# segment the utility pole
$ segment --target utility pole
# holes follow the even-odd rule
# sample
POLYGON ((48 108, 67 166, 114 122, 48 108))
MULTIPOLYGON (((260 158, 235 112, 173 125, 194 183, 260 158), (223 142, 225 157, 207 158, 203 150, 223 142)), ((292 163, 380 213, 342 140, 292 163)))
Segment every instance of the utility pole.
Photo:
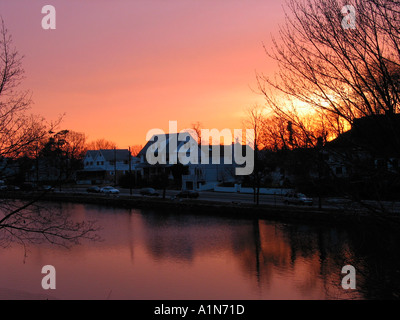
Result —
POLYGON ((114 146, 114 187, 116 187, 117 183, 117 176, 116 161, 116 149, 114 146))
POLYGON ((38 185, 39 181, 39 150, 38 141, 36 144, 36 185, 38 185))
POLYGON ((322 158, 323 154, 322 153, 323 141, 322 137, 318 137, 317 146, 317 154, 318 160, 317 158, 318 174, 318 208, 321 209, 322 207, 321 186, 322 188, 322 158))
POLYGON ((128 159, 129 163, 129 181, 130 191, 130 195, 132 195, 132 173, 131 158, 131 150, 129 145, 129 161, 128 159))

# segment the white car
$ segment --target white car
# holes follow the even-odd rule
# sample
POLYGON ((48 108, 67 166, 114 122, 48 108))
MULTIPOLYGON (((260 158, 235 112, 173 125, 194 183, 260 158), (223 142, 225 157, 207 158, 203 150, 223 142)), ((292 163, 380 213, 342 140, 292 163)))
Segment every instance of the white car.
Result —
POLYGON ((101 193, 110 194, 119 194, 120 191, 119 190, 115 188, 110 186, 105 186, 107 187, 102 187, 100 190, 101 193))
POLYGON ((308 197, 305 195, 301 193, 288 193, 284 198, 284 203, 286 204, 305 205, 310 205, 310 207, 313 203, 313 199, 308 197))

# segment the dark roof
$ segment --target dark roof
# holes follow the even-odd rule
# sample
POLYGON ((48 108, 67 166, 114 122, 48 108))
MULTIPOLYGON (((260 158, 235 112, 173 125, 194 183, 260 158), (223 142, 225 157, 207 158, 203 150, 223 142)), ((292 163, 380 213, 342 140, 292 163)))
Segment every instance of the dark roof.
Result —
POLYGON ((99 150, 88 150, 87 152, 87 156, 88 154, 93 158, 97 157, 98 152, 102 154, 106 161, 114 161, 115 158, 117 162, 118 161, 122 161, 129 160, 129 150, 127 149, 103 149, 99 150))
POLYGON ((328 143, 326 147, 346 149, 356 148, 365 150, 375 155, 390 156, 400 155, 400 114, 395 114, 393 115, 379 115, 371 116, 355 119, 352 127, 349 131, 345 132, 332 141, 328 143))
POLYGON ((100 151, 104 158, 108 161, 114 161, 114 160, 118 161, 122 161, 129 160, 129 150, 127 149, 101 149, 100 151))
POLYGON ((98 152, 98 150, 88 150, 87 153, 88 156, 89 154, 92 158, 96 158, 95 157, 98 152))
MULTIPOLYGON (((176 139, 177 143, 177 149, 179 150, 180 147, 188 141, 186 138, 186 141, 181 141, 177 140, 178 136, 179 135, 175 133, 173 134, 165 134, 166 144, 166 149, 167 155, 170 151, 169 148, 169 144, 171 139, 176 139)), ((152 144, 156 142, 155 140, 154 142, 154 137, 158 137, 158 135, 152 137, 153 139, 147 142, 145 146, 143 148, 138 154, 138 156, 145 155, 148 149, 152 144)), ((242 145, 242 154, 244 155, 248 152, 249 152, 253 151, 251 147, 247 145, 242 145)), ((219 145, 220 153, 220 157, 224 157, 225 151, 225 146, 223 145, 219 145)), ((209 145, 209 151, 211 155, 213 145, 209 145)), ((232 144, 232 156, 234 151, 234 145, 236 144, 232 144)), ((201 145, 198 146, 201 147, 201 145)))
MULTIPOLYGON (((170 151, 169 144, 171 140, 171 139, 175 139, 176 142, 177 140, 177 149, 179 150, 180 147, 188 141, 188 139, 185 140, 187 141, 179 141, 178 138, 179 133, 175 133, 171 134, 165 134, 166 148, 167 155, 170 151)), ((157 142, 158 137, 162 135, 154 135, 151 140, 150 139, 138 154, 138 156, 144 155, 145 156, 148 149, 153 143, 157 142), (153 139, 156 137, 157 137, 157 139, 153 139)), ((171 150, 174 152, 176 152, 176 150, 171 150)))

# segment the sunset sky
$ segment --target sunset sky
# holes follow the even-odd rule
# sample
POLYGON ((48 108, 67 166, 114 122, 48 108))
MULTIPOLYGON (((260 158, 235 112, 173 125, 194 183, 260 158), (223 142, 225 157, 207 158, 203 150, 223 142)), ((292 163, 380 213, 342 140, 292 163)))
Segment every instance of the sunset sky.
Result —
POLYGON ((271 44, 271 36, 278 31, 278 24, 283 23, 283 0, 113 0, 12 0, 0 0, 0 14, 13 37, 14 44, 24 57, 23 64, 27 76, 21 87, 32 91, 33 101, 31 112, 45 116, 49 120, 54 120, 60 115, 66 113, 60 128, 86 133, 89 141, 101 138, 113 141, 121 148, 145 143, 146 133, 151 129, 158 128, 168 131, 168 121, 178 121, 178 130, 189 128, 193 122, 200 121, 204 128, 230 129, 241 128, 245 109, 257 103, 264 104, 263 97, 256 93, 256 72, 271 73, 276 66, 269 61, 263 49, 263 42, 268 48, 271 44), (43 5, 51 4, 56 8, 57 30, 43 30, 41 26, 43 5))

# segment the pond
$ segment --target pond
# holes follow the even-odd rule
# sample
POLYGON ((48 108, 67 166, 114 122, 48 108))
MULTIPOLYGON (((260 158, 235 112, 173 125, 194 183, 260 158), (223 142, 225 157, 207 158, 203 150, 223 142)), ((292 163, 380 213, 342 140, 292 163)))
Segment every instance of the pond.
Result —
POLYGON ((31 245, 26 248, 16 244, 0 250, 0 299, 139 299, 143 300, 168 299, 238 299, 242 300, 281 299, 398 299, 400 261, 398 253, 399 236, 379 230, 362 227, 355 229, 331 226, 287 223, 255 219, 237 219, 198 214, 114 208, 94 205, 61 203, 63 204, 45 204, 55 210, 63 210, 80 219, 96 220, 101 229, 100 234, 102 242, 85 241, 81 244, 67 248, 47 244, 31 245), (56 290, 44 290, 40 284, 44 276, 41 272, 44 265, 53 265, 56 271, 56 290), (342 267, 350 264, 356 269, 356 289, 345 290, 342 286, 342 267))

